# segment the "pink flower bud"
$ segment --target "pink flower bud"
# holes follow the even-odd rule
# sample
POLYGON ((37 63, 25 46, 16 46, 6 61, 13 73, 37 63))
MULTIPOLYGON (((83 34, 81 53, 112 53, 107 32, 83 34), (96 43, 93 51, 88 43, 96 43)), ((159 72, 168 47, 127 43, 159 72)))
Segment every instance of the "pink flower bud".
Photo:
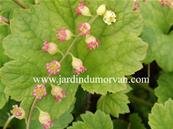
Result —
POLYGON ((33 96, 37 97, 35 98, 39 100, 41 99, 45 96, 47 95, 46 89, 45 85, 41 84, 39 85, 35 85, 33 93, 33 96))
POLYGON ((61 28, 63 29, 60 29, 58 30, 56 35, 59 41, 63 42, 71 39, 73 35, 71 31, 67 29, 61 28))
POLYGON ((89 8, 82 2, 81 2, 78 7, 77 7, 75 11, 76 11, 77 15, 90 16, 91 16, 91 14, 89 8))
POLYGON ((48 129, 52 127, 51 126, 53 125, 53 122, 50 117, 49 113, 45 112, 44 112, 40 110, 39 121, 43 126, 44 129, 48 129))
POLYGON ((21 120, 22 119, 25 117, 25 112, 23 108, 19 107, 17 106, 19 105, 13 105, 13 109, 11 111, 12 115, 16 118, 21 120))
POLYGON ((74 73, 78 75, 85 72, 87 69, 83 66, 83 62, 79 59, 75 57, 72 57, 72 66, 74 70, 74 73))
POLYGON ((159 0, 159 1, 162 6, 169 7, 173 7, 173 1, 171 0, 159 0))
POLYGON ((59 73, 61 69, 61 65, 58 61, 55 60, 51 61, 51 62, 46 64, 46 68, 48 73, 51 75, 55 75, 59 74, 59 73))
POLYGON ((2 16, 0 16, 0 24, 4 24, 5 25, 9 24, 9 23, 8 19, 2 16))
POLYGON ((99 46, 99 42, 97 40, 94 36, 88 35, 87 37, 86 35, 86 40, 85 40, 87 44, 87 47, 91 50, 97 48, 99 46))
POLYGON ((65 96, 65 92, 61 87, 52 85, 52 88, 51 93, 55 98, 57 102, 61 102, 61 101, 65 96))
POLYGON ((80 35, 85 36, 90 34, 90 31, 91 27, 89 23, 83 23, 81 24, 80 24, 78 28, 80 35))
POLYGON ((140 5, 139 1, 135 0, 133 2, 133 11, 135 11, 139 10, 140 6, 140 5))
POLYGON ((43 51, 47 52, 52 55, 56 54, 58 52, 58 48, 56 44, 52 42, 49 43, 48 41, 45 41, 43 46, 42 49, 43 51))

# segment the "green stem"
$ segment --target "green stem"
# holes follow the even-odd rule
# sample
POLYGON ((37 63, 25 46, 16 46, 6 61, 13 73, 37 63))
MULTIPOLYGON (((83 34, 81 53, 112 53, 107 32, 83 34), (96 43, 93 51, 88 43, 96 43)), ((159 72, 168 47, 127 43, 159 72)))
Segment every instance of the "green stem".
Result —
MULTIPOLYGON (((62 62, 70 52, 71 49, 74 45, 80 36, 80 34, 76 35, 70 45, 65 53, 61 59, 60 62, 61 64, 62 62)), ((91 24, 98 18, 98 15, 94 16, 91 20, 89 20, 90 25, 91 24)))
POLYGON ((30 129, 30 126, 32 114, 34 110, 37 100, 36 98, 35 98, 32 104, 29 114, 27 121, 26 129, 30 129))
POLYGON ((59 52, 63 57, 64 55, 64 53, 60 50, 58 50, 58 54, 59 52))
POLYGON ((150 64, 148 64, 148 68, 147 72, 148 78, 150 78, 150 74, 151 76, 150 71, 150 64))
POLYGON ((148 84, 146 85, 142 85, 142 88, 146 89, 148 91, 152 94, 154 95, 154 91, 148 84))
POLYGON ((90 18, 89 22, 91 24, 100 16, 98 15, 94 16, 91 20, 90 18))
POLYGON ((20 0, 14 0, 14 2, 22 8, 25 9, 27 9, 27 5, 26 7, 20 0))
POLYGON ((129 123, 127 129, 130 129, 131 127, 131 123, 129 123))
POLYGON ((153 104, 144 100, 133 95, 129 95, 129 97, 131 100, 136 102, 139 103, 143 104, 147 106, 152 107, 153 105, 153 104))
POLYGON ((78 36, 74 38, 74 39, 70 45, 62 58, 61 57, 60 63, 64 60, 69 53, 71 49, 75 43, 78 39, 79 35, 78 36))
POLYGON ((13 115, 9 117, 4 126, 3 129, 6 129, 11 121, 14 117, 13 115))

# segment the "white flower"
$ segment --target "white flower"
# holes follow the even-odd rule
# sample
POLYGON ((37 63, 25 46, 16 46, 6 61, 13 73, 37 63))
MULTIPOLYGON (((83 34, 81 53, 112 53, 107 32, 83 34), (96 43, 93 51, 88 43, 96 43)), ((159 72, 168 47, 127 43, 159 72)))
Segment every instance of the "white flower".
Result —
POLYGON ((109 10, 107 10, 104 15, 103 20, 107 25, 111 25, 111 24, 116 22, 116 15, 113 11, 109 10))
POLYGON ((99 6, 96 12, 98 13, 96 14, 101 16, 105 14, 104 13, 106 12, 106 6, 107 5, 103 4, 99 6))

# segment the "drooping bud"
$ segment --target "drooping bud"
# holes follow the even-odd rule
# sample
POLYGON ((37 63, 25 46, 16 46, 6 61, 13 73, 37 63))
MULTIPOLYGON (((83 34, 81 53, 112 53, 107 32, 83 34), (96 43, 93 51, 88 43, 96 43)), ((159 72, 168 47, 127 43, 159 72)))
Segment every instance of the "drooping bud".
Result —
POLYGON ((85 40, 87 44, 87 47, 91 50, 97 48, 99 46, 99 42, 98 41, 94 36, 90 35, 88 35, 87 37, 86 35, 86 40, 85 40))
POLYGON ((111 24, 116 22, 116 15, 113 11, 109 10, 107 10, 104 15, 103 20, 107 25, 111 25, 111 24))
POLYGON ((45 112, 44 112, 41 110, 39 110, 40 112, 39 118, 39 122, 42 124, 44 129, 48 129, 51 128, 52 124, 53 126, 53 121, 52 121, 50 116, 49 113, 45 112))
POLYGON ((58 47, 55 43, 51 42, 50 43, 47 41, 45 41, 43 45, 42 50, 49 53, 49 54, 54 55, 58 52, 58 47))
POLYGON ((106 6, 107 5, 104 4, 100 5, 97 9, 97 15, 101 15, 100 16, 104 15, 104 14, 106 11, 106 6))
POLYGON ((23 108, 19 107, 17 106, 19 105, 13 105, 13 109, 11 111, 12 115, 16 118, 21 120, 22 119, 25 117, 25 112, 23 108))
POLYGON ((133 11, 135 11, 139 10, 140 6, 140 5, 139 1, 135 0, 133 0, 133 8, 132 6, 133 11))
POLYGON ((61 101, 65 96, 65 92, 61 87, 52 85, 52 88, 51 93, 55 98, 57 102, 61 102, 61 101))
POLYGON ((85 36, 90 34, 90 31, 91 27, 89 23, 81 23, 78 28, 80 35, 85 36))
POLYGON ((83 66, 83 62, 79 59, 75 57, 72 56, 72 66, 74 70, 74 73, 78 75, 85 72, 87 69, 83 66))
POLYGON ((9 23, 8 19, 2 16, 0 16, 0 24, 8 25, 9 23))
POLYGON ((76 11, 75 9, 77 15, 90 16, 91 16, 91 14, 89 9, 82 1, 77 8, 76 7, 76 11))
POLYGON ((33 96, 35 96, 37 100, 41 100, 43 97, 47 95, 46 89, 45 85, 41 84, 37 84, 39 85, 35 85, 33 93, 33 96))
POLYGON ((71 39, 73 35, 71 31, 67 29, 62 28, 58 30, 56 35, 59 41, 63 42, 71 39))
POLYGON ((51 75, 55 75, 59 74, 59 73, 61 69, 61 65, 58 61, 55 60, 51 61, 51 62, 46 64, 46 68, 48 73, 51 75))

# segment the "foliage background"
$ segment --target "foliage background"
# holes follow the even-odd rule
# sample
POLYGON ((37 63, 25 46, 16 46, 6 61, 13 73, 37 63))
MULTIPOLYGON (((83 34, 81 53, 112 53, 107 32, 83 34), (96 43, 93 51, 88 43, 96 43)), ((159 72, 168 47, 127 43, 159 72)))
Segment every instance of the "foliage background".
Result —
MULTIPOLYGON (((132 76, 137 77, 150 76, 150 84, 119 84, 109 85, 99 84, 93 85, 89 84, 81 85, 61 85, 67 91, 67 97, 60 103, 55 103, 53 98, 50 94, 37 104, 42 109, 49 112, 54 121, 53 129, 149 129, 172 129, 173 113, 173 103, 172 96, 173 86, 172 82, 173 76, 173 33, 172 29, 173 21, 173 7, 163 5, 157 0, 138 1, 140 5, 139 10, 133 11, 134 0, 83 0, 91 10, 92 14, 96 14, 95 11, 100 4, 104 3, 109 8, 115 11, 117 16, 117 22, 111 26, 107 26, 100 17, 92 24, 92 32, 101 42, 101 46, 96 50, 92 52, 88 51, 84 45, 83 40, 85 39, 80 38, 72 51, 76 56, 83 60, 88 69, 87 74, 94 76, 98 75, 103 76, 113 76, 117 77, 132 76)), ((57 28, 64 27, 68 27, 74 34, 76 31, 76 26, 83 21, 88 21, 90 18, 78 16, 73 11, 80 1, 76 0, 20 0, 21 4, 17 4, 15 0, 0 0, 0 15, 4 16, 10 20, 10 25, 0 25, 0 111, 0 126, 3 126, 7 118, 12 105, 18 103, 25 109, 27 115, 34 98, 32 94, 34 83, 31 77, 38 76, 48 76, 44 66, 46 63, 54 59, 60 60, 60 55, 52 56, 40 51, 44 40, 47 39, 58 44, 59 47, 64 53, 70 44, 70 41, 66 43, 62 44, 57 40, 55 34, 57 28)), ((71 74, 72 69, 69 65, 71 60, 68 56, 63 63, 61 75, 66 76, 71 74)), ((38 120, 38 111, 35 110, 32 118, 31 129, 40 129, 42 128, 38 120)), ((14 129, 21 129, 25 128, 25 121, 13 120, 9 128, 14 129)), ((50 93, 50 85, 47 85, 48 91, 50 93)))

